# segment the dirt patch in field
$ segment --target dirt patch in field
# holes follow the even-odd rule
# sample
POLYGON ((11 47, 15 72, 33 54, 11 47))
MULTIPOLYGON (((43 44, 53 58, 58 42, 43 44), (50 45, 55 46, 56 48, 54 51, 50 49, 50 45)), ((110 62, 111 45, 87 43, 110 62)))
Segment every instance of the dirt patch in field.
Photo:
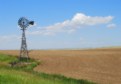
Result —
MULTIPOLYGON (((40 60, 42 63, 34 69, 35 71, 48 73, 51 74, 57 74, 66 75, 64 76, 80 79, 85 79, 96 82, 100 84, 120 84, 121 82, 121 48, 113 49, 103 49, 85 50, 45 50, 34 50, 30 52, 30 57, 31 57, 37 60, 40 60)), ((13 51, 9 50, 11 51, 0 51, 0 53, 10 54, 14 55, 18 55, 20 53, 17 51, 13 51)))

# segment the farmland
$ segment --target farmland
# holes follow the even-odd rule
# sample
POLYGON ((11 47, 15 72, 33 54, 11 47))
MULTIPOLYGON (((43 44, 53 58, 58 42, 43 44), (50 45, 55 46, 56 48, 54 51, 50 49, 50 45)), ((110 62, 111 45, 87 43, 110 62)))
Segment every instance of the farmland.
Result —
MULTIPOLYGON (((34 50, 30 51, 30 57, 41 62, 41 64, 34 68, 34 71, 41 72, 49 74, 56 74, 65 75, 63 76, 79 79, 84 79, 95 82, 101 84, 120 84, 121 82, 121 48, 112 48, 108 49, 101 49, 83 50, 34 50)), ((16 57, 19 53, 19 51, 15 50, 1 50, 0 53, 12 55, 16 55, 16 57)))
POLYGON ((27 62, 24 60, 23 59, 21 63, 15 56, 10 55, 0 54, 0 84, 96 84, 91 82, 90 82, 86 80, 79 80, 67 77, 60 75, 52 74, 54 75, 50 74, 43 73, 41 72, 42 73, 34 71, 33 72, 33 68, 37 66, 39 63, 39 62, 33 59, 28 60, 27 62), (16 66, 15 64, 14 66, 9 63, 14 63, 12 62, 16 62, 16 66))

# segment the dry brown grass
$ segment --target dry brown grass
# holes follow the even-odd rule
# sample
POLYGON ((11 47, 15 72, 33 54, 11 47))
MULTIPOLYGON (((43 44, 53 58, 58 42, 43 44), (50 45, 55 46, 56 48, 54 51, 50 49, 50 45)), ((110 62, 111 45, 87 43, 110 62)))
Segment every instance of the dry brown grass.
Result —
MULTIPOLYGON (((121 84, 121 48, 117 48, 113 49, 104 49, 86 50, 45 50, 34 50, 30 52, 30 57, 35 59, 43 61, 42 62, 42 64, 41 64, 34 69, 35 71, 48 73, 53 74, 60 74, 64 75, 68 77, 71 77, 79 79, 85 79, 89 80, 102 84, 121 84)), ((5 51, 0 51, 0 53, 15 55, 17 55, 20 53, 17 51, 7 50, 5 51)))

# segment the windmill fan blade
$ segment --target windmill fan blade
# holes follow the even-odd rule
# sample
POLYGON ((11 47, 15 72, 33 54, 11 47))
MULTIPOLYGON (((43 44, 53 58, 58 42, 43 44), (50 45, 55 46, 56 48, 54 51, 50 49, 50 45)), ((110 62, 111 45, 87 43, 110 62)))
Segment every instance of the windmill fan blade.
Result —
POLYGON ((34 25, 34 21, 30 21, 29 23, 30 25, 34 25))

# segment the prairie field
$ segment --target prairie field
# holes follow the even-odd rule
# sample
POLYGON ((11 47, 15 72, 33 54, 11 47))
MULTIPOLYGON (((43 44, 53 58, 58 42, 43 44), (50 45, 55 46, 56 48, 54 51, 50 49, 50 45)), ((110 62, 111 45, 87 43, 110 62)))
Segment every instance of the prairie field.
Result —
MULTIPOLYGON (((65 75, 63 76, 79 79, 84 79, 95 82, 99 84, 121 84, 121 48, 108 48, 106 49, 99 49, 81 50, 33 50, 29 52, 29 56, 34 59, 40 61, 40 63, 36 68, 35 66, 34 71, 41 72, 49 74, 56 74, 65 75)), ((1 50, 0 53, 12 55, 18 56, 19 55, 19 51, 15 50, 1 50)))

